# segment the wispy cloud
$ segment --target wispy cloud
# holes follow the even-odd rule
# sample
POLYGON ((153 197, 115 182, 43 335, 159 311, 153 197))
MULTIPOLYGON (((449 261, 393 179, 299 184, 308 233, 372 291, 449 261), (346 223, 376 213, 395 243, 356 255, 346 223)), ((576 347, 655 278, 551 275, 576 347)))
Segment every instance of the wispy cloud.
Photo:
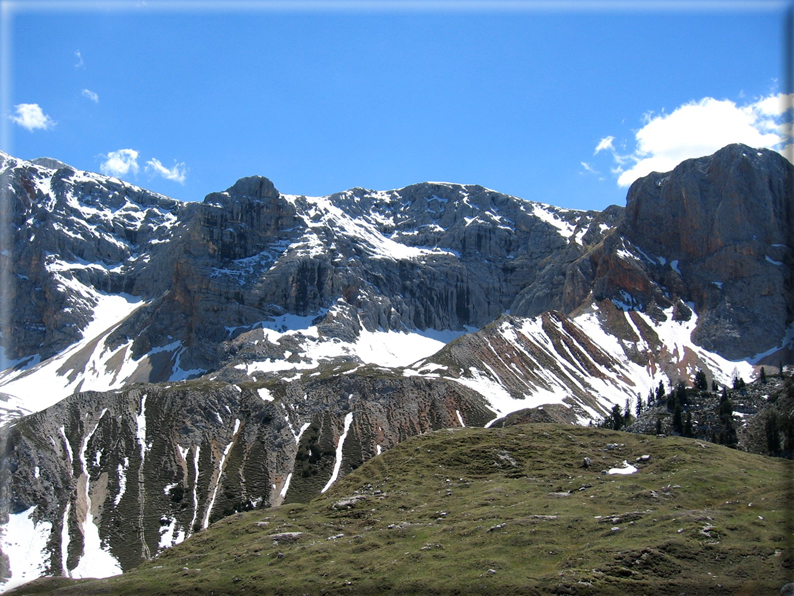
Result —
POLYGON ((104 160, 100 166, 100 171, 107 175, 117 177, 123 177, 131 173, 136 174, 139 169, 137 161, 139 152, 132 149, 119 149, 121 150, 111 152, 103 156, 104 160))
POLYGON ((614 150, 613 142, 615 137, 611 136, 608 136, 601 139, 601 140, 596 147, 595 152, 594 150, 594 155, 604 150, 614 150))
POLYGON ((601 174, 594 167, 586 162, 582 161, 583 162, 580 162, 585 171, 594 174, 601 174))
POLYGON ((38 104, 25 104, 19 104, 14 106, 16 115, 8 116, 11 120, 31 132, 38 129, 45 130, 53 127, 56 123, 47 115, 46 115, 38 104))
POLYGON ((79 49, 73 53, 77 57, 77 61, 74 66, 76 68, 85 68, 83 58, 79 49))
POLYGON ((176 163, 173 168, 169 169, 164 166, 158 159, 152 158, 146 162, 148 170, 152 171, 164 177, 164 178, 184 184, 186 177, 186 167, 184 163, 176 163))
POLYGON ((612 171, 617 177, 618 186, 627 187, 637 179, 654 171, 662 172, 670 170, 686 159, 710 155, 726 145, 733 143, 742 143, 752 147, 774 149, 783 152, 786 145, 792 143, 791 130, 784 121, 784 115, 792 104, 793 97, 781 93, 762 98, 752 103, 739 105, 729 100, 719 100, 708 97, 680 106, 669 114, 654 115, 646 114, 643 119, 645 125, 635 133, 636 146, 632 153, 622 154, 615 149, 612 136, 605 137, 596 145, 595 154, 605 150, 611 152, 616 166, 612 171))
POLYGON ((88 89, 83 89, 82 91, 82 95, 95 103, 99 103, 99 98, 98 94, 88 89))

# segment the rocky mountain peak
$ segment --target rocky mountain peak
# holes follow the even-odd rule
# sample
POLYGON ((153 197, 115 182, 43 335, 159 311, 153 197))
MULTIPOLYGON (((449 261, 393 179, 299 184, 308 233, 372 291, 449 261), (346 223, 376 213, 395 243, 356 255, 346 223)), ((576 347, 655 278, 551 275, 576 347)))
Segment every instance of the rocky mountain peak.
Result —
POLYGON ((769 336, 782 337, 794 313, 794 294, 791 272, 794 261, 794 167, 777 152, 737 144, 727 146, 711 156, 687 160, 668 173, 654 173, 635 182, 629 190, 625 217, 615 233, 642 251, 648 276, 660 286, 673 289, 680 298, 692 304, 701 317, 695 336, 700 344, 733 359, 757 355, 769 348, 769 336))
POLYGON ((273 184, 268 178, 261 176, 252 176, 241 178, 225 192, 232 197, 255 199, 271 199, 278 198, 280 194, 273 184))
POLYGON ((74 170, 74 168, 67 164, 56 159, 48 157, 41 157, 30 160, 32 164, 55 170, 64 169, 74 170))
POLYGON ((626 237, 656 252, 674 257, 701 259, 738 244, 789 245, 794 231, 794 210, 790 193, 792 179, 791 164, 777 152, 765 149, 754 149, 740 143, 725 147, 713 155, 684 161, 671 172, 651 174, 636 181, 629 190, 624 221, 619 230, 626 237), (661 227, 658 222, 670 222, 661 227))

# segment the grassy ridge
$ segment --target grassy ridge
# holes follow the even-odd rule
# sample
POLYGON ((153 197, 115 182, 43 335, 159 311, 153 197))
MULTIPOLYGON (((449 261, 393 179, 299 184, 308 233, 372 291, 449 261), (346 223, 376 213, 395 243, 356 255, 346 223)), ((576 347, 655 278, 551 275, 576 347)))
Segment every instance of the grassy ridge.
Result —
POLYGON ((662 438, 555 424, 531 424, 498 429, 444 430, 411 439, 367 463, 337 483, 330 492, 308 504, 294 504, 228 517, 150 562, 120 577, 76 583, 61 579, 38 580, 10 594, 454 594, 773 594, 785 583, 785 527, 788 517, 784 468, 788 462, 682 438, 662 438), (640 469, 633 475, 608 475, 600 471, 622 466, 626 460, 640 469), (593 460, 589 470, 581 465, 585 456, 593 460), (648 462, 635 462, 642 455, 650 455, 648 462))

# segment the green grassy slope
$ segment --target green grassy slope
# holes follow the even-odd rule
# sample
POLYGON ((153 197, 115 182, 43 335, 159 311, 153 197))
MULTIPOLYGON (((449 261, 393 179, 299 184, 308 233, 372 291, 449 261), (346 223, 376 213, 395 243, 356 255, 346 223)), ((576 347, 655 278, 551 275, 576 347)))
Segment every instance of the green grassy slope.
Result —
POLYGON ((489 594, 774 594, 787 581, 784 560, 787 513, 785 462, 684 438, 662 438, 555 424, 529 424, 505 428, 444 430, 410 439, 362 466, 312 502, 239 514, 221 521, 150 562, 122 576, 95 581, 38 580, 9 594, 489 594), (600 471, 622 466, 624 459, 640 468, 633 475, 607 475, 600 471), (581 466, 585 455, 593 460, 589 470, 581 466), (648 462, 635 462, 642 455, 651 455, 648 462))

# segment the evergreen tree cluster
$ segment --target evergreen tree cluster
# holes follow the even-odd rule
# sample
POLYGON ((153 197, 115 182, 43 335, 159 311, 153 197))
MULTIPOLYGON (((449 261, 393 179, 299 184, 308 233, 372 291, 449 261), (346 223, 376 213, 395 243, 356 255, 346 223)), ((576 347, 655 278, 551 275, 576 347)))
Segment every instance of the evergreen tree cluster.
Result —
MULTIPOLYGON (((600 424, 604 428, 637 432, 671 433, 687 437, 695 437, 734 448, 739 445, 739 431, 734 412, 734 395, 750 396, 751 404, 747 407, 758 408, 760 386, 769 383, 771 378, 764 369, 760 369, 759 374, 752 386, 748 386, 736 370, 730 385, 721 387, 714 379, 710 380, 704 371, 698 369, 688 385, 683 379, 667 389, 662 381, 644 397, 640 394, 633 400, 627 400, 624 409, 616 404, 600 424), (635 429, 634 422, 639 422, 635 429)), ((780 408, 760 414, 759 423, 747 438, 752 441, 756 452, 765 452, 772 456, 794 458, 794 410, 787 415, 780 408)), ((789 399, 794 399, 794 381, 786 384, 786 394, 774 393, 765 397, 773 404, 779 395, 787 395, 789 399)))
POLYGON ((608 428, 614 430, 620 430, 622 429, 631 422, 630 405, 627 399, 625 410, 622 411, 619 405, 615 404, 612 409, 609 415, 605 417, 600 426, 604 428, 608 428))
POLYGON ((786 416, 773 410, 766 413, 764 421, 764 426, 767 451, 769 455, 779 457, 794 458, 794 416, 790 415, 786 416))
MULTIPOLYGON (((721 425, 721 429, 714 442, 731 447, 735 447, 738 443, 738 438, 733 420, 733 406, 726 388, 723 388, 720 403, 718 408, 721 425)), ((734 379, 734 387, 737 384, 734 379)), ((740 387, 744 387, 743 381, 740 387)))
MULTIPOLYGON (((685 384, 683 381, 679 381, 674 389, 667 397, 666 403, 668 411, 672 412, 672 422, 673 432, 677 434, 689 437, 693 437, 693 426, 691 413, 687 408, 689 401, 685 384)), ((703 383, 707 383, 703 373, 703 383)), ((698 381, 696 375, 696 388, 698 381)))

